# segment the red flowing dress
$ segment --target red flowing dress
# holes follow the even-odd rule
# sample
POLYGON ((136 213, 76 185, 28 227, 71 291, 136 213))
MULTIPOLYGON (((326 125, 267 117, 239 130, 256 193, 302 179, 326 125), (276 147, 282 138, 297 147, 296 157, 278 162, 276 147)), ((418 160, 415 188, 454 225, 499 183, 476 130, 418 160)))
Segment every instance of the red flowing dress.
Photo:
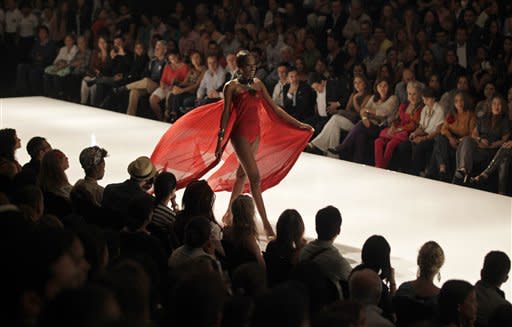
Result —
MULTIPOLYGON (((192 181, 200 178, 220 162, 222 166, 209 177, 208 182, 214 191, 232 191, 233 186, 236 179, 236 171, 239 166, 237 157, 229 141, 232 135, 241 136, 252 142, 259 137, 259 145, 255 158, 260 174, 262 191, 267 189, 279 183, 287 174, 293 166, 312 135, 312 131, 299 129, 285 121, 275 113, 273 109, 265 100, 261 91, 256 92, 242 91, 233 98, 230 114, 222 144, 223 152, 222 158, 217 159, 215 153, 222 114, 224 109, 224 101, 222 100, 196 108, 177 120, 162 137, 153 152, 151 159, 157 169, 172 172, 178 180, 177 188, 182 188, 192 181)), ((244 192, 248 192, 250 188, 248 180, 244 186, 244 192)))

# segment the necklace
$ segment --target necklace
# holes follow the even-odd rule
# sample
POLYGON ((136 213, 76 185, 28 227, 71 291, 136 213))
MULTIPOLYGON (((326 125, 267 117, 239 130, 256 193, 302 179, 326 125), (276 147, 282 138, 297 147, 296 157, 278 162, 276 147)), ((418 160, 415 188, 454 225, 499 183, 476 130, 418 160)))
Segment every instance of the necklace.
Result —
POLYGON ((238 81, 239 83, 248 87, 249 87, 253 86, 251 85, 253 81, 253 78, 248 78, 246 79, 240 76, 239 78, 238 76, 238 81))

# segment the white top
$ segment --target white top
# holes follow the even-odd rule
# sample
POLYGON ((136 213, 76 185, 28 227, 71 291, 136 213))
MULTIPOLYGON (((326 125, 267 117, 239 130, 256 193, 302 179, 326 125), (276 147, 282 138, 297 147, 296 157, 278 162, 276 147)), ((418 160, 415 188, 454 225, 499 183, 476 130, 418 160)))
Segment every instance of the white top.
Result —
POLYGON ((30 37, 35 35, 35 30, 39 23, 38 18, 32 13, 27 16, 23 16, 19 24, 19 33, 20 37, 30 37))
POLYGON ((327 109, 326 92, 326 88, 324 88, 323 92, 317 92, 316 102, 317 106, 317 109, 319 116, 323 117, 327 117, 327 109))
POLYGON ((272 97, 273 101, 278 105, 282 107, 284 105, 283 96, 283 89, 287 82, 283 83, 281 81, 277 81, 279 82, 274 86, 272 97))
POLYGON ((5 14, 5 32, 8 33, 16 33, 20 22, 22 18, 22 14, 21 13, 18 9, 14 9, 14 10, 7 11, 5 14))
POLYGON ((420 118, 419 126, 423 129, 425 133, 430 134, 436 131, 439 126, 443 124, 444 120, 444 111, 442 107, 436 102, 431 110, 426 105, 422 110, 420 118))
POLYGON ((55 64, 59 61, 65 60, 68 64, 73 60, 75 56, 78 51, 78 47, 76 45, 72 45, 74 46, 68 51, 67 47, 65 46, 60 49, 58 54, 53 63, 55 64))
POLYGON ((458 62, 462 67, 467 68, 468 64, 467 55, 466 47, 467 49, 467 43, 463 44, 465 45, 461 45, 457 44, 457 48, 456 53, 457 51, 458 62))
POLYGON ((226 74, 224 69, 219 65, 216 72, 214 72, 207 70, 204 75, 199 87, 197 91, 197 98, 202 99, 207 96, 208 92, 216 90, 221 87, 224 83, 226 78, 226 74))

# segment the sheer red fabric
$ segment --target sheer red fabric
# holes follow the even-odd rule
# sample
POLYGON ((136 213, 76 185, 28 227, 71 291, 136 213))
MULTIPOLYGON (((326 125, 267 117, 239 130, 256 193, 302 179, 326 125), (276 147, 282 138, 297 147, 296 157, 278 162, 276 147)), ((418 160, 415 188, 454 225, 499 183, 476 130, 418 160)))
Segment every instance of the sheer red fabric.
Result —
MULTIPOLYGON (((229 142, 231 134, 234 130, 238 135, 245 136, 241 127, 247 123, 242 121, 245 110, 257 110, 258 120, 254 120, 250 123, 259 124, 260 142, 255 158, 257 163, 261 179, 261 187, 263 191, 279 183, 287 174, 293 166, 312 135, 312 131, 299 129, 282 120, 259 94, 253 95, 242 94, 243 100, 233 101, 223 143, 223 154, 220 160, 216 159, 215 152, 223 109, 224 104, 223 100, 196 108, 176 121, 162 137, 154 150, 151 159, 158 170, 164 170, 172 172, 178 180, 178 188, 183 188, 190 182, 200 178, 220 162, 221 166, 207 181, 214 191, 231 191, 236 178, 236 171, 239 166, 237 156, 229 142)), ((250 191, 249 183, 245 182, 244 192, 250 191)), ((259 128, 251 128, 252 132, 259 128)))

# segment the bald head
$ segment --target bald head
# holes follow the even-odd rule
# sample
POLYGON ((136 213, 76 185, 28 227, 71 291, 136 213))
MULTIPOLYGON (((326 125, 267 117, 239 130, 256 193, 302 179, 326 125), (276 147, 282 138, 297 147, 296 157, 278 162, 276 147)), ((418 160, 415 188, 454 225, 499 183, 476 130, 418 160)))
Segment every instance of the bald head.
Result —
POLYGON ((382 288, 382 284, 380 279, 377 273, 370 269, 365 269, 358 271, 354 272, 351 277, 349 283, 351 299, 366 305, 371 304, 377 305, 379 301, 381 296, 382 288))

